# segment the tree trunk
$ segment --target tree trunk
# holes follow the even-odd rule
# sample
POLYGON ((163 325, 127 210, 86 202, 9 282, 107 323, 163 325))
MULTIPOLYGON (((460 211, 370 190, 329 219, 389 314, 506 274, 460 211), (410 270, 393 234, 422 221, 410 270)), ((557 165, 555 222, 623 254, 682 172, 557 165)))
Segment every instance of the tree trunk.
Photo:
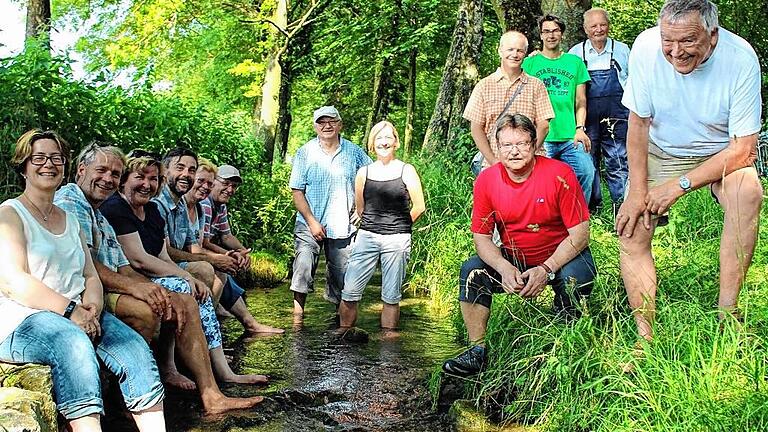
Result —
POLYGON ((25 40, 27 47, 31 41, 36 39, 46 48, 50 50, 51 11, 51 4, 50 0, 28 0, 25 40))
MULTIPOLYGON (((281 48, 276 48, 268 60, 263 84, 262 85, 262 103, 260 111, 259 126, 261 136, 264 142, 264 163, 271 164, 273 160, 276 135, 277 130, 276 126, 280 109, 280 94, 282 74, 281 59, 281 48)), ((287 28, 288 15, 287 0, 277 0, 277 6, 274 13, 273 20, 276 25, 283 29, 287 28)), ((283 36, 275 29, 273 37, 280 38, 283 36)))
POLYGON ((566 24, 566 31, 563 35, 562 49, 566 52, 573 46, 587 38, 583 28, 583 13, 587 10, 592 7, 592 0, 541 0, 541 8, 544 13, 549 13, 559 16, 566 24))
POLYGON ((403 146, 403 153, 407 155, 410 153, 413 136, 416 96, 416 81, 417 75, 416 62, 418 52, 416 48, 411 48, 409 55, 409 72, 407 92, 407 106, 403 146))
MULTIPOLYGON (((367 145, 368 136, 373 125, 386 117, 388 111, 387 92, 391 78, 391 62, 389 58, 380 58, 376 67, 373 86, 372 99, 372 103, 366 126, 362 145, 367 145)), ((383 45, 383 39, 381 45, 383 45)))
POLYGON ((279 107, 275 140, 276 153, 273 160, 273 164, 277 162, 281 163, 285 162, 287 150, 289 134, 292 121, 290 100, 292 93, 293 63, 292 58, 285 57, 282 67, 282 78, 278 101, 279 107))
POLYGON ((477 68, 478 55, 482 44, 483 31, 482 27, 483 13, 483 0, 461 0, 451 44, 444 68, 441 82, 434 110, 425 135, 423 148, 428 151, 434 151, 447 141, 452 120, 461 115, 464 106, 455 105, 468 97, 471 86, 467 87, 467 80, 476 80, 478 75, 477 68), (468 92, 464 97, 458 96, 459 92, 468 92))
POLYGON ((535 41, 538 29, 536 20, 542 13, 541 0, 492 0, 492 4, 498 18, 502 32, 513 30, 519 31, 526 35, 529 39, 529 46, 535 41))

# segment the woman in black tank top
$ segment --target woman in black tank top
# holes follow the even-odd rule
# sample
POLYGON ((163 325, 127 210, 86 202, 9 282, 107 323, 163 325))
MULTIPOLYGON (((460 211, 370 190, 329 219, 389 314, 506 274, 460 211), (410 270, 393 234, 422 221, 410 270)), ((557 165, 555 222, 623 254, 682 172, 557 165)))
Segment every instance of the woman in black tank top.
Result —
POLYGON ((355 197, 356 209, 362 220, 348 263, 339 311, 341 316, 340 334, 345 335, 355 325, 357 314, 357 304, 379 261, 382 268, 382 290, 381 297, 384 304, 381 316, 381 326, 385 331, 397 329, 399 319, 399 303, 401 299, 401 289, 410 252, 412 223, 425 211, 423 192, 420 180, 413 166, 397 159, 395 153, 399 145, 399 138, 396 130, 390 122, 382 121, 374 126, 369 134, 368 145, 369 152, 375 154, 375 162, 358 170, 355 182, 355 197))

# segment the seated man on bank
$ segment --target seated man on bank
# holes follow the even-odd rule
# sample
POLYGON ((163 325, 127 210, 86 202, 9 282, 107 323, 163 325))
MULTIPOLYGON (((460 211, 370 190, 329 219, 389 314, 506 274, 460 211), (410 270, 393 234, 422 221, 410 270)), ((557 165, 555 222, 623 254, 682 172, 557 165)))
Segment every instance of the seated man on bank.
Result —
POLYGON ((160 284, 172 278, 160 278, 157 284, 133 269, 119 244, 114 230, 99 210, 102 203, 116 191, 125 166, 125 157, 119 148, 112 146, 100 147, 93 145, 85 148, 77 159, 75 183, 69 183, 58 190, 55 195, 55 204, 72 215, 76 215, 95 264, 96 270, 105 290, 105 308, 144 336, 150 342, 161 320, 176 327, 176 341, 179 347, 178 353, 194 377, 195 382, 190 381, 174 368, 167 370, 165 361, 160 363, 160 373, 165 384, 188 389, 199 388, 203 406, 207 414, 215 414, 234 409, 249 408, 262 401, 262 397, 246 398, 229 398, 222 393, 215 381, 200 320, 197 302, 192 296, 171 292, 160 284))
POLYGON ((578 304, 590 293, 596 272, 589 248, 589 211, 574 171, 565 163, 535 154, 536 129, 532 121, 520 114, 504 114, 497 122, 496 138, 499 145, 499 162, 480 173, 474 185, 471 229, 477 253, 462 265, 459 283, 459 298, 462 314, 472 347, 455 358, 444 362, 443 371, 456 375, 466 376, 478 373, 485 366, 487 355, 484 339, 493 293, 515 294, 525 298, 536 298, 549 283, 554 289, 554 312, 566 318, 579 317, 578 304), (492 238, 494 228, 498 229, 502 242, 501 248, 494 245, 492 238))
MULTIPOLYGON (((203 246, 205 232, 210 232, 211 216, 211 207, 200 204, 208 198, 218 173, 218 168, 205 158, 200 158, 194 184, 184 196, 182 201, 186 207, 194 243, 190 246, 190 251, 196 254, 202 254, 214 257, 214 262, 224 262, 226 265, 214 265, 216 277, 220 280, 223 286, 219 307, 225 311, 230 311, 242 324, 248 333, 284 333, 284 330, 259 323, 251 314, 246 305, 243 297, 244 291, 235 281, 231 275, 249 266, 248 249, 241 254, 232 251, 216 252, 203 246)), ((239 174, 233 167, 239 180, 239 174)))

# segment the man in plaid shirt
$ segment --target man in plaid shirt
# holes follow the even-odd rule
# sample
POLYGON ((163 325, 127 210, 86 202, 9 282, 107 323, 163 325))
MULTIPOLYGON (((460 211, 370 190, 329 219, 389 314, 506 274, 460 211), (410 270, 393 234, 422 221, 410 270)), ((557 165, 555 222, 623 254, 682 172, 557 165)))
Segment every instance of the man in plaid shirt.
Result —
POLYGON ((289 185, 292 189, 294 205, 298 211, 294 233, 295 249, 291 287, 294 298, 294 316, 297 321, 302 319, 307 294, 313 290, 314 277, 321 247, 325 252, 327 266, 325 298, 338 306, 340 302, 347 262, 356 230, 357 215, 354 208, 354 180, 358 169, 373 162, 362 148, 341 137, 342 119, 337 109, 332 106, 324 106, 315 111, 313 117, 314 126, 317 136, 301 147, 295 155, 289 185))

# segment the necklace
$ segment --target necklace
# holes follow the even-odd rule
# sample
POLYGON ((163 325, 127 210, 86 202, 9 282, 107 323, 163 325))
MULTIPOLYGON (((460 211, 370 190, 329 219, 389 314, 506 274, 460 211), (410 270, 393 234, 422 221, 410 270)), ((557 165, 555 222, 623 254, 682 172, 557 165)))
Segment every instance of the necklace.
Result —
POLYGON ((54 206, 52 203, 51 205, 47 213, 48 214, 43 213, 39 208, 38 206, 34 204, 31 199, 24 194, 26 193, 22 193, 22 195, 33 208, 43 217, 43 222, 47 222, 54 208, 54 206))

